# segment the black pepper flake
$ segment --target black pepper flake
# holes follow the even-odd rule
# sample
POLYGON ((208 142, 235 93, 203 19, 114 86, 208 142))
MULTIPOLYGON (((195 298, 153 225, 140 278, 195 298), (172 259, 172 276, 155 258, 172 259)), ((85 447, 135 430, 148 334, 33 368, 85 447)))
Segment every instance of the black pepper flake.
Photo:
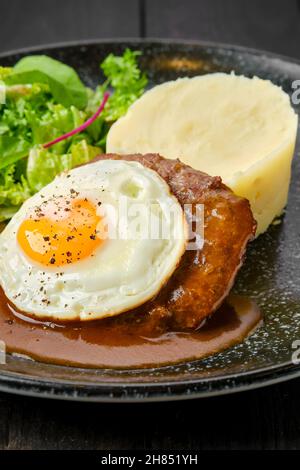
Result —
POLYGON ((44 238, 44 241, 48 241, 51 239, 49 238, 51 237, 47 236, 42 237, 44 238))
POLYGON ((72 188, 71 187, 70 192, 73 196, 74 195, 78 196, 79 194, 79 192, 78 192, 72 188))
POLYGON ((54 257, 53 256, 50 260, 50 264, 55 264, 55 262, 56 262, 54 257))

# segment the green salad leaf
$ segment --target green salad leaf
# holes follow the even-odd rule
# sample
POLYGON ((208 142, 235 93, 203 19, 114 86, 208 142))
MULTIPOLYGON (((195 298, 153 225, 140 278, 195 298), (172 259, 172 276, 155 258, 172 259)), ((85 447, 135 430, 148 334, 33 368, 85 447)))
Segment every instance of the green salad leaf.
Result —
POLYGON ((19 208, 23 202, 31 196, 31 191, 25 177, 22 174, 19 179, 16 173, 16 165, 11 165, 7 167, 0 174, 0 221, 6 220, 8 218, 12 217, 19 208))
POLYGON ((14 66, 11 74, 7 76, 5 81, 9 84, 22 84, 44 83, 48 85, 55 100, 65 106, 69 106, 73 105, 81 109, 85 107, 87 103, 87 95, 86 88, 73 68, 47 56, 41 55, 29 56, 23 58, 14 66))
POLYGON ((15 163, 19 160, 27 156, 30 149, 33 143, 33 132, 29 118, 33 112, 37 119, 41 119, 48 108, 52 98, 47 89, 38 85, 32 85, 29 91, 27 88, 25 93, 15 89, 12 94, 9 86, 5 104, 0 105, 0 171, 8 165, 15 163))
POLYGON ((142 54, 138 51, 133 51, 127 48, 122 56, 116 56, 110 53, 106 59, 102 62, 100 66, 106 78, 104 84, 97 87, 93 96, 89 98, 88 108, 95 109, 95 103, 99 103, 103 98, 104 93, 108 88, 112 88, 113 92, 109 99, 102 116, 104 120, 111 124, 126 113, 130 105, 142 95, 148 82, 146 75, 139 68, 137 59, 142 54))
POLYGON ((63 171, 69 170, 74 167, 88 162, 101 152, 101 149, 87 144, 86 139, 72 145, 68 153, 62 154, 56 154, 40 146, 32 148, 29 155, 27 167, 27 177, 30 188, 33 192, 37 192, 54 179, 56 175, 57 175, 63 171))
POLYGON ((143 93, 148 81, 145 75, 140 70, 137 62, 137 58, 140 54, 140 52, 126 49, 123 56, 115 56, 111 54, 105 59, 101 65, 103 72, 107 79, 106 83, 103 88, 109 85, 115 90, 109 100, 105 118, 109 121, 114 121, 126 113, 130 105, 140 97, 143 93))
POLYGON ((7 135, 7 133, 3 133, 1 136, 1 127, 0 129, 0 153, 1 157, 0 162, 0 170, 6 167, 27 156, 31 146, 29 142, 24 139, 25 138, 20 137, 17 139, 13 136, 7 135))
POLYGON ((0 80, 3 81, 12 73, 12 68, 10 67, 6 67, 0 66, 0 80))
MULTIPOLYGON (((27 117, 29 123, 32 131, 32 141, 33 145, 46 143, 68 132, 82 124, 86 117, 85 112, 79 110, 75 107, 72 106, 68 108, 65 107, 60 104, 49 103, 45 112, 41 117, 33 110, 28 112, 27 117)), ((63 141, 55 147, 56 153, 64 152, 69 145, 69 141, 63 141)))
POLYGON ((83 85, 76 72, 70 67, 47 56, 29 56, 22 59, 13 67, 0 67, 0 81, 5 84, 6 103, 0 103, 0 222, 9 219, 26 199, 50 182, 61 172, 88 162, 105 149, 106 137, 112 123, 127 112, 129 107, 144 91, 148 79, 140 70, 138 63, 139 52, 126 49, 123 55, 116 56, 110 53, 100 66, 105 78, 104 82, 93 90, 83 85), (109 88, 111 94, 102 113, 94 122, 81 132, 64 139, 45 150, 43 145, 78 128, 98 111, 104 95, 109 88))

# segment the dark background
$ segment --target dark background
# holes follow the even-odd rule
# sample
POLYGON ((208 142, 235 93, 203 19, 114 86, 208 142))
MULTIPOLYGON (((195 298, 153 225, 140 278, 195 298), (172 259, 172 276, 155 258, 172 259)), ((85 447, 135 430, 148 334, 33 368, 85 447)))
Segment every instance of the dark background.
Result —
POLYGON ((223 42, 268 50, 287 55, 300 58, 300 0, 294 0, 126 0, 0 0, 0 52, 12 49, 56 42, 86 39, 129 37, 188 38, 223 42))
MULTIPOLYGON (((294 381, 260 390, 222 397, 182 402, 147 404, 96 404, 59 402, 0 394, 0 449, 237 449, 300 449, 300 379, 294 381)), ((72 40, 126 37, 145 37, 188 38, 224 42, 258 48, 300 58, 300 1, 294 0, 197 0, 0 0, 0 52, 18 48, 72 40)))

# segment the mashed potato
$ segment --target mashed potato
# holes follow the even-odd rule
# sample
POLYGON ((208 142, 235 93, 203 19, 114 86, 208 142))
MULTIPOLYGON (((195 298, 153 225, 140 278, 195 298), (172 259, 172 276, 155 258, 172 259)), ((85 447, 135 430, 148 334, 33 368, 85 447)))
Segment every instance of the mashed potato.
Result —
POLYGON ((258 223, 257 235, 265 231, 274 218, 282 213, 287 201, 292 159, 297 131, 297 117, 291 106, 288 95, 269 81, 255 77, 251 79, 241 76, 217 73, 198 77, 178 79, 155 87, 146 93, 132 105, 126 115, 117 121, 110 130, 107 141, 107 151, 116 153, 157 152, 168 158, 180 158, 183 162, 212 175, 219 175, 234 192, 249 199, 255 217, 258 223))

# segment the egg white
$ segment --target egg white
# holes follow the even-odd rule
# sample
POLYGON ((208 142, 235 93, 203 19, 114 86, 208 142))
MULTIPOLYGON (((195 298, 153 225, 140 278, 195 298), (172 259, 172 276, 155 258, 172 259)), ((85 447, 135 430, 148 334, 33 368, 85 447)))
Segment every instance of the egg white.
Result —
MULTIPOLYGON (((170 192, 169 186, 157 173, 136 162, 130 162, 118 160, 103 160, 70 171, 61 175, 26 202, 8 224, 0 236, 0 283, 8 299, 21 311, 42 319, 67 321, 76 320, 93 320, 119 314, 142 304, 156 295, 175 270, 186 247, 187 229, 184 213, 178 201, 170 192), (27 257, 19 245, 16 237, 19 226, 33 209, 53 197, 60 195, 67 198, 71 188, 78 192, 78 199, 87 198, 97 206, 97 213, 103 215, 103 207, 109 206, 117 209, 121 196, 128 206, 129 210, 137 203, 141 203, 148 207, 154 204, 172 236, 168 239, 136 238, 129 223, 127 239, 120 239, 120 235, 113 239, 109 238, 94 251, 93 255, 83 260, 62 267, 44 266, 27 257), (168 209, 173 211, 175 217, 168 219, 168 209)), ((117 226, 118 221, 114 214, 108 216, 111 224, 117 226)), ((145 219, 142 225, 147 223, 145 210, 145 219)))

